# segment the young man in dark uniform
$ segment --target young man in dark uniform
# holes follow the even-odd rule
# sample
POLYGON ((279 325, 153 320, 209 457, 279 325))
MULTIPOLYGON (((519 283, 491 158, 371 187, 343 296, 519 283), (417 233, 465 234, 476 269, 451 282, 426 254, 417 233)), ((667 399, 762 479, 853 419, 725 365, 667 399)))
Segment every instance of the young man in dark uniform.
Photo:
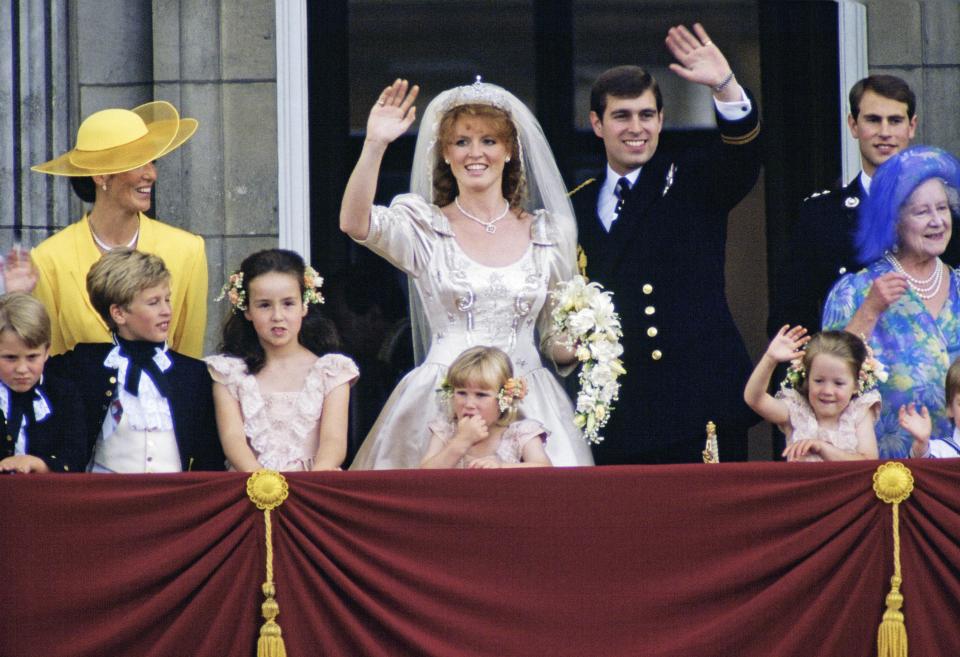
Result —
POLYGON ((729 311, 723 286, 727 214, 754 186, 760 169, 758 108, 749 93, 739 85, 726 59, 701 26, 694 25, 695 34, 683 27, 671 28, 665 42, 677 61, 670 68, 683 79, 712 88, 719 132, 709 143, 690 149, 669 151, 658 147, 664 112, 657 82, 639 66, 620 66, 602 73, 592 88, 590 120, 596 135, 603 140, 607 159, 606 171, 573 195, 587 276, 614 292, 614 301, 622 319, 625 369, 619 400, 594 454, 597 464, 694 462, 701 460, 707 420, 718 424, 722 460, 746 459, 746 430, 756 419, 743 402, 742 391, 751 369, 751 361, 729 311))

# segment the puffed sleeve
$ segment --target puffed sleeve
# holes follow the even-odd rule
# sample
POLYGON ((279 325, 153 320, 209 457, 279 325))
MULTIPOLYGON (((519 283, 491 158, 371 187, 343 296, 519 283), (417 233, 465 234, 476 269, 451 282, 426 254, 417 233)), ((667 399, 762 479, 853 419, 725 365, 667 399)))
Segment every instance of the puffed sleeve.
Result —
POLYGON ((204 358, 209 373, 214 382, 224 385, 233 398, 239 400, 239 389, 247 376, 247 370, 246 365, 242 359, 224 355, 215 355, 204 358))
POLYGON ((435 436, 446 445, 453 436, 455 431, 453 423, 447 418, 441 415, 437 415, 434 419, 429 422, 427 426, 431 436, 435 436))
POLYGON ((517 448, 517 453, 521 454, 527 443, 531 440, 538 439, 545 443, 549 435, 549 431, 540 422, 530 419, 524 419, 512 423, 508 428, 510 440, 515 441, 517 448))
POLYGON ((415 194, 405 194, 395 197, 389 207, 374 205, 371 211, 369 231, 366 239, 355 241, 366 246, 398 268, 415 277, 420 275, 429 261, 433 247, 441 232, 449 232, 449 228, 441 214, 421 197, 415 194))
POLYGON ((320 358, 315 365, 311 374, 316 374, 320 379, 320 387, 323 392, 324 396, 337 387, 345 383, 352 385, 359 376, 359 369, 353 360, 341 354, 327 354, 320 358))
POLYGON ((783 402, 787 408, 788 414, 787 422, 777 426, 783 433, 787 433, 787 428, 792 426, 793 430, 790 436, 789 442, 795 442, 802 439, 811 438, 817 436, 818 424, 815 415, 807 400, 795 390, 791 388, 781 388, 776 392, 775 397, 783 402))
POLYGON ((873 413, 874 420, 879 417, 882 405, 881 396, 879 390, 873 389, 855 398, 850 402, 853 407, 853 411, 854 426, 858 423, 869 413, 873 413))

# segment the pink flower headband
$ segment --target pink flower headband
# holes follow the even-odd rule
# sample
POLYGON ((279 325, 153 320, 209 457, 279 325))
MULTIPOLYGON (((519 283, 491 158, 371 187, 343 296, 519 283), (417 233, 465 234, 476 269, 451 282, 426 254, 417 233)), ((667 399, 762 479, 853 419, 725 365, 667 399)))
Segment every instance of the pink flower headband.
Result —
MULTIPOLYGON (((220 301, 226 298, 236 313, 247 311, 247 301, 243 283, 243 271, 236 271, 230 275, 227 281, 222 287, 215 301, 220 301)), ((324 299, 320 291, 324 279, 311 266, 307 265, 304 271, 304 284, 303 301, 304 305, 324 303, 324 299)))

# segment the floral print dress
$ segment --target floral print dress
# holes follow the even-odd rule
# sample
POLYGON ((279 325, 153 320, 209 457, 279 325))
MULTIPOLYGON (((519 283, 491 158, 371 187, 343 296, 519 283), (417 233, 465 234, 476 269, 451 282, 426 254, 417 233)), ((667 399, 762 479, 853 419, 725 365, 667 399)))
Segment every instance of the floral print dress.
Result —
MULTIPOLYGON (((868 341, 876 358, 886 366, 889 375, 887 381, 879 383, 883 406, 876 428, 880 458, 903 458, 908 456, 912 441, 912 437, 898 426, 898 411, 901 405, 912 403, 928 407, 932 419, 934 436, 952 434, 952 424, 946 413, 944 388, 947 369, 960 353, 960 272, 952 269, 947 283, 950 287, 948 297, 938 316, 933 318, 919 297, 911 288, 881 315, 868 341)), ((866 298, 873 280, 894 270, 886 260, 880 259, 861 271, 841 277, 830 292, 824 308, 823 326, 825 330, 844 329, 866 298)))

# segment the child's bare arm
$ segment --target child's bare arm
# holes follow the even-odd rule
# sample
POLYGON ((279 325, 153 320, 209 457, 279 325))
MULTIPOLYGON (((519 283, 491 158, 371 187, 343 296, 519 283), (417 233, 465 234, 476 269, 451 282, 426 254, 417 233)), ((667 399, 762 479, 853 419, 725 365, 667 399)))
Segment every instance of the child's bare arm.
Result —
POLYGON ((546 452, 544 447, 544 443, 540 436, 538 436, 527 441, 522 450, 522 463, 516 464, 505 464, 505 467, 551 467, 553 464, 546 452))
POLYGON ((344 383, 329 391, 324 399, 320 420, 318 448, 314 460, 312 471, 338 470, 346 457, 350 386, 348 382, 344 383))
POLYGON ((482 419, 478 416, 463 417, 458 421, 456 431, 450 441, 445 441, 435 434, 431 436, 431 441, 426 455, 421 462, 421 468, 453 468, 474 444, 483 440, 488 436, 488 430, 482 419))
POLYGON ((238 471, 251 472, 261 469, 261 466, 247 442, 244 429, 241 410, 239 402, 231 396, 226 386, 220 383, 213 382, 213 393, 217 427, 224 453, 232 466, 238 471))
POLYGON ((798 326, 791 328, 785 325, 778 331, 752 373, 744 389, 744 399, 748 406, 766 420, 777 425, 783 425, 790 419, 786 404, 768 393, 767 388, 778 363, 792 360, 800 355, 799 349, 810 340, 804 328, 798 326))

